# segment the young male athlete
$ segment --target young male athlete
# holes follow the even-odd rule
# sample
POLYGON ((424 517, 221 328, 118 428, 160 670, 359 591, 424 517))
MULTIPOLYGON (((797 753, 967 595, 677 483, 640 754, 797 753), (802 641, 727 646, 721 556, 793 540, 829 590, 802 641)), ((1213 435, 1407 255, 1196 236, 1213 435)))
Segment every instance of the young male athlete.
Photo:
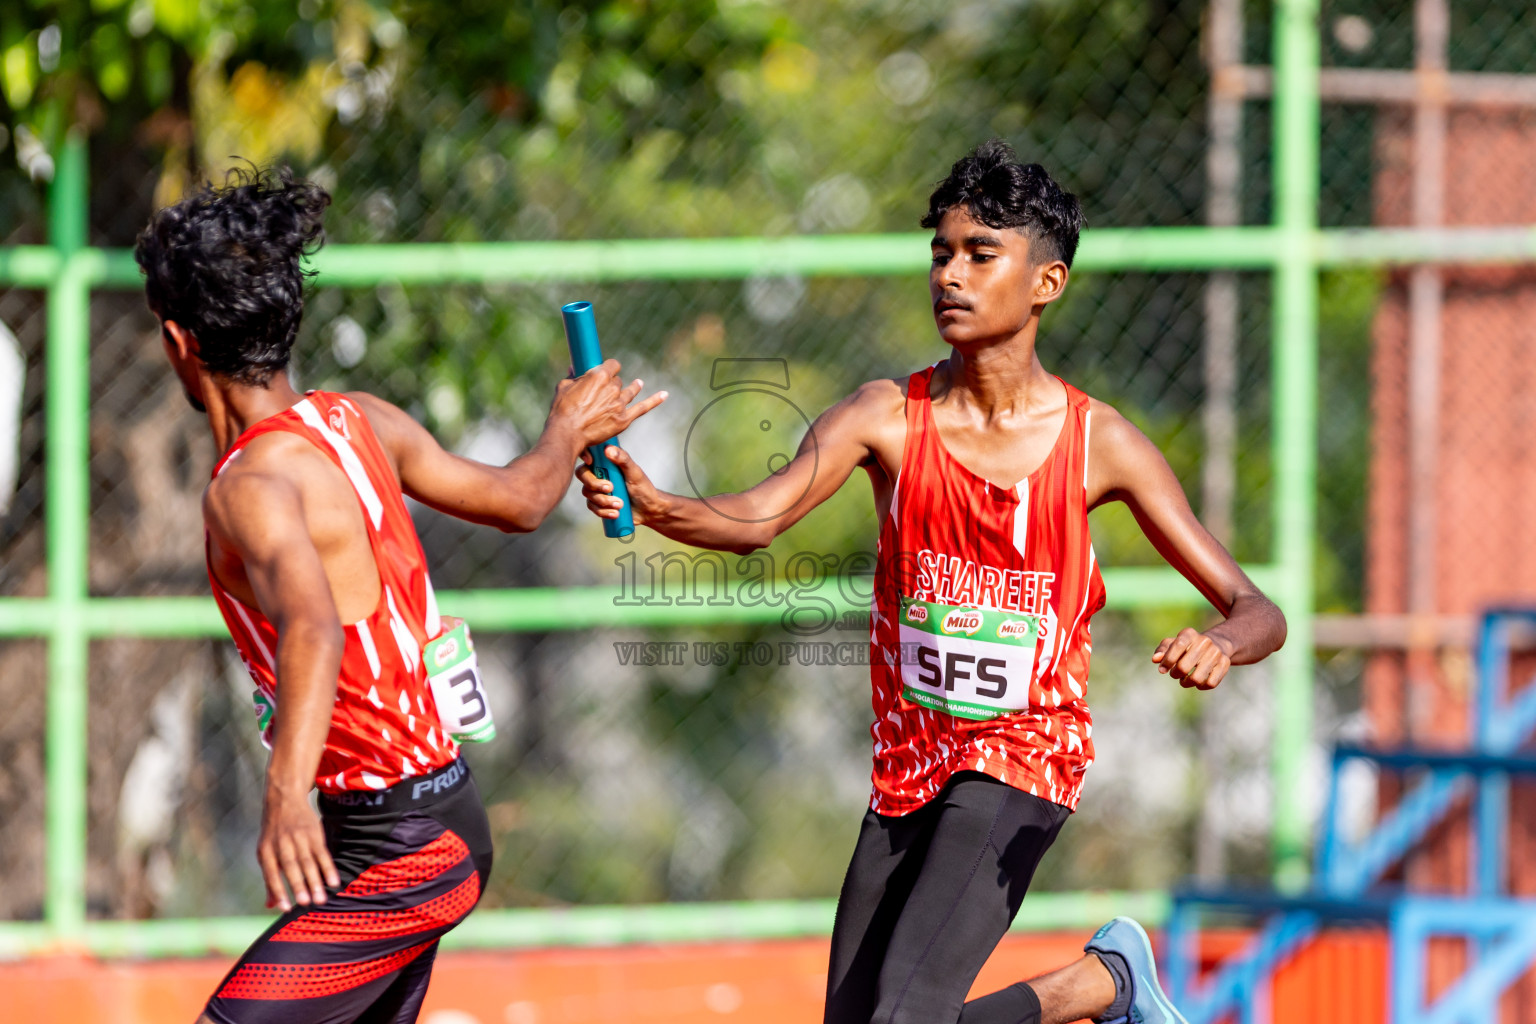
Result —
MULTIPOLYGON (((930 291, 938 333, 952 349, 948 357, 905 378, 867 383, 821 416, 790 465, 745 492, 699 500, 657 491, 626 451, 607 450, 626 478, 635 520, 679 542, 744 553, 764 546, 837 490, 858 466, 868 472, 881 522, 872 621, 874 789, 839 900, 831 951, 825 1019, 831 1024, 1030 1024, 1077 1021, 1182 1022, 1159 988, 1149 943, 1138 924, 1121 917, 1099 930, 1075 964, 967 1003, 970 986, 1017 912, 1036 867, 1074 807, 1094 751, 1086 692, 1091 647, 1089 621, 1106 599, 1089 535, 1087 513, 1107 501, 1125 501, 1159 552, 1193 582, 1225 618, 1206 632, 1187 629, 1159 643, 1151 660, 1183 685, 1210 690, 1234 664, 1254 663, 1279 648, 1286 632, 1283 618, 1193 515, 1178 481, 1155 446, 1121 415, 1045 371, 1035 351, 1040 315, 1066 286, 1081 224, 1080 206, 1037 165, 1020 165, 1007 145, 991 141, 957 163, 932 194, 922 225, 933 229, 930 291)), ((579 467, 589 507, 600 516, 616 515, 610 485, 579 467)))
POLYGON ((284 172, 233 175, 225 188, 208 187, 155 214, 135 250, 171 363, 193 407, 206 413, 220 456, 204 497, 207 566, 218 606, 257 686, 257 708, 271 749, 258 854, 270 905, 284 912, 229 971, 200 1019, 223 1024, 416 1021, 440 938, 468 914, 481 895, 492 861, 491 837, 477 791, 429 688, 423 649, 444 631, 422 550, 401 493, 460 518, 517 533, 534 530, 562 497, 580 448, 613 436, 666 397, 659 394, 633 405, 641 382, 621 389, 616 361, 558 385, 545 430, 532 449, 503 469, 449 455, 403 411, 368 394, 296 393, 285 373, 302 312, 302 256, 318 243, 327 193, 284 172), (309 804, 310 788, 319 787, 319 815, 309 804))

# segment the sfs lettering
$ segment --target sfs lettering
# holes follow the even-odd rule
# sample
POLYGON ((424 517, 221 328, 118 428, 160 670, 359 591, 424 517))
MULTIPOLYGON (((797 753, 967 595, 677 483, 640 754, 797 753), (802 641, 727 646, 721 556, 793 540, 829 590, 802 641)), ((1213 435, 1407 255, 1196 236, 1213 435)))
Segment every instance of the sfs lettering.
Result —
POLYGON ((956 682, 974 681, 974 692, 979 696, 991 699, 1003 698, 1007 689, 1007 678, 1001 671, 1007 667, 1004 659, 981 657, 953 651, 945 652, 941 661, 940 653, 935 648, 920 646, 917 651, 917 661, 919 668, 919 680, 922 684, 950 691, 954 691, 956 682))

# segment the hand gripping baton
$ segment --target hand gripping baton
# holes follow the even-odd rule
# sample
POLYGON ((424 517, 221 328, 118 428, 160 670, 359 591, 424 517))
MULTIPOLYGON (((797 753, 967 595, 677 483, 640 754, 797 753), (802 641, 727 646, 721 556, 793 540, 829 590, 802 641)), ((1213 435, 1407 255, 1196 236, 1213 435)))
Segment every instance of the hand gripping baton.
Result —
MULTIPOLYGON (((603 359, 591 303, 580 301, 564 305, 561 310, 574 372, 579 376, 602 363, 603 359)), ((590 447, 595 475, 612 483, 614 496, 620 499, 622 503, 617 519, 602 519, 606 536, 613 538, 629 537, 634 533, 634 525, 626 483, 621 472, 603 452, 607 445, 619 446, 619 442, 616 436, 603 444, 590 447)))

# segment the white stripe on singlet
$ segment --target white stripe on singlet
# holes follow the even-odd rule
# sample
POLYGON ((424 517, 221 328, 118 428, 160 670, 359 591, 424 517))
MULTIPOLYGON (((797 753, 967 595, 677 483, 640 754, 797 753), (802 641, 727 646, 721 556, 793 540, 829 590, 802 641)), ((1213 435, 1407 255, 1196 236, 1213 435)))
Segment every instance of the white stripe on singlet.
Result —
POLYGON ((403 658, 413 673, 419 665, 419 647, 399 612, 391 589, 386 585, 384 590, 390 614, 391 629, 403 658))
MULTIPOLYGON (((1092 594, 1091 579, 1096 563, 1096 554, 1090 542, 1087 569, 1083 588, 1084 592, 1082 605, 1072 625, 1071 631, 1063 635, 1060 641, 1064 644, 1069 644, 1077 629, 1087 612, 1089 602, 1092 594)), ((1058 652, 1056 657, 1053 661, 1053 669, 1056 660, 1060 658, 1060 646, 1058 646, 1058 652)))
POLYGON ((1030 523, 1029 510, 1029 482, 1027 477, 1019 481, 1015 488, 1019 503, 1016 509, 1012 540, 1013 546, 1021 559, 1026 558, 1028 533, 1030 523))
POLYGON ((425 634, 429 639, 436 638, 441 631, 441 619, 437 601, 429 573, 423 571, 426 597, 426 613, 425 634))
POLYGON ((330 428, 325 422, 308 398, 293 406, 305 424, 318 433, 336 453, 345 472, 363 504, 376 530, 382 526, 383 505, 366 471, 348 441, 330 428))
POLYGON ((366 618, 354 624, 357 633, 373 677, 376 681, 381 678, 381 661, 366 618))
POLYGON ((1083 479, 1083 486, 1086 494, 1088 485, 1089 463, 1089 444, 1091 432, 1091 410, 1087 410, 1084 416, 1084 436, 1083 440, 1084 450, 1083 458, 1084 462, 1083 479))
POLYGON ((264 642, 243 604, 224 591, 226 596, 239 617, 254 645, 263 658, 268 668, 275 673, 275 662, 272 654, 264 642))

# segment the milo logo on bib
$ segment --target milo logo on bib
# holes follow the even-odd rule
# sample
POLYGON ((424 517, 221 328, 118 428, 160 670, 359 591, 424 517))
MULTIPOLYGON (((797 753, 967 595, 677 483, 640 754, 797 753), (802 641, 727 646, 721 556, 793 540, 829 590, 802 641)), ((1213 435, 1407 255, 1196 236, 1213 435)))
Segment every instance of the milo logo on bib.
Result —
POLYGON ((1030 707, 1030 687, 1040 657, 1049 658, 1054 645, 1057 617, 1048 605, 1039 615, 1025 615, 988 608, 954 607, 903 596, 898 623, 904 653, 901 665, 904 698, 928 708, 970 720, 986 720, 1030 707))
POLYGON ((438 642, 429 646, 429 668, 434 673, 459 661, 461 648, 457 637, 450 633, 440 638, 438 642))
POLYGON ((981 611, 956 609, 949 612, 944 617, 941 624, 941 631, 947 635, 960 635, 969 636, 974 634, 982 627, 983 617, 981 611))
POLYGON ((1004 640, 1021 639, 1033 635, 1038 629, 1038 618, 1026 618, 1009 619, 999 624, 996 631, 998 638, 1004 640))

